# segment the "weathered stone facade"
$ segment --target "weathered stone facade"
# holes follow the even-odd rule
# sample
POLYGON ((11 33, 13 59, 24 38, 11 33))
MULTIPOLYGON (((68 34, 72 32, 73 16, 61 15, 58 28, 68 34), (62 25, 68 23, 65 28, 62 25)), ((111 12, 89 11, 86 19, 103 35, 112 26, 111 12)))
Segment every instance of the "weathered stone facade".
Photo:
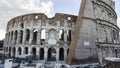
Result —
POLYGON ((67 54, 69 50, 69 46, 71 39, 72 34, 74 30, 75 23, 77 18, 78 17, 73 15, 63 14, 57 13, 53 18, 49 18, 45 15, 41 13, 36 13, 32 14, 28 14, 16 17, 12 19, 8 22, 6 35, 4 47, 4 51, 6 55, 9 55, 9 57, 17 57, 19 55, 27 55, 25 54, 37 56, 37 59, 47 61, 65 61, 67 56, 67 54))
POLYGON ((76 16, 64 14, 56 14, 55 17, 51 18, 46 18, 48 17, 41 13, 30 14, 19 16, 17 17, 12 19, 8 22, 6 35, 4 49, 5 54, 10 56, 11 57, 17 57, 18 55, 31 54, 37 56, 39 60, 50 61, 50 60, 55 61, 66 61, 66 59, 68 52, 73 52, 74 52, 74 54, 72 58, 68 59, 69 60, 77 61, 83 63, 80 61, 88 60, 84 62, 89 62, 89 58, 92 60, 94 60, 98 59, 99 55, 99 49, 97 45, 99 44, 96 43, 102 43, 100 44, 108 46, 108 48, 103 48, 101 52, 102 52, 102 57, 112 57, 116 56, 115 53, 115 48, 109 48, 109 45, 113 46, 120 42, 119 41, 119 29, 117 26, 117 21, 116 23, 117 17, 115 10, 115 2, 112 0, 83 0, 81 1, 85 1, 85 7, 81 7, 85 9, 83 10, 83 15, 79 14, 78 17, 76 16), (77 41, 76 45, 70 46, 71 39, 73 41, 75 41, 73 33, 77 33, 78 34, 77 41), (80 28, 80 30, 76 32, 73 30, 75 30, 77 25, 79 25, 75 22, 81 23, 79 28, 80 28), (80 21, 79 19, 80 15, 82 19, 80 21), (73 46, 75 46, 75 50, 74 48, 73 46), (70 51, 69 51, 69 47, 70 47, 70 51))
MULTIPOLYGON (((85 4, 84 4, 85 6, 83 12, 82 19, 82 23, 81 21, 77 21, 81 23, 81 24, 77 40, 77 45, 76 43, 75 51, 73 56, 73 60, 72 58, 73 62, 74 60, 79 61, 82 63, 82 59, 83 60, 91 58, 90 63, 91 61, 92 60, 97 60, 98 56, 98 52, 99 50, 97 46, 96 45, 97 42, 111 43, 107 45, 111 45, 115 46, 112 43, 119 43, 119 28, 118 28, 116 20, 117 20, 117 16, 115 10, 115 2, 112 0, 86 0, 85 4)), ((105 50, 103 53, 106 53, 101 55, 107 55, 103 57, 107 57, 116 56, 112 53, 110 53, 110 50, 106 49, 105 50)), ((80 15, 78 15, 78 19, 80 16, 80 15)), ((112 50, 111 48, 111 51, 114 51, 114 49, 112 50)), ((81 4, 82 8, 84 7, 81 4)), ((78 13, 80 14, 82 12, 78 13)), ((71 49, 72 51, 72 46, 71 49)))

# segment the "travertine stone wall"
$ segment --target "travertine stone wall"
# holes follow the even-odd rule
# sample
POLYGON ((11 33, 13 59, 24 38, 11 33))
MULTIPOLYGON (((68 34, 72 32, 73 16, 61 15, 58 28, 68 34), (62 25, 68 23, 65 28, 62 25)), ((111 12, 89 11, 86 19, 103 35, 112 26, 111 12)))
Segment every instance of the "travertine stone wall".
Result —
POLYGON ((95 59, 99 58, 98 57, 98 49, 96 45, 96 42, 115 43, 119 43, 119 29, 117 25, 116 18, 117 20, 117 14, 116 16, 114 1, 112 0, 86 0, 84 12, 83 17, 83 21, 81 22, 82 24, 80 28, 79 38, 77 40, 77 44, 76 46, 74 55, 73 60, 77 60, 77 61, 82 60, 82 61, 79 61, 82 63, 83 60, 83 59, 87 59, 89 61, 88 59, 91 57, 95 59))
POLYGON ((66 14, 62 14, 58 13, 52 18, 48 18, 45 14, 39 13, 35 13, 31 14, 28 14, 19 16, 12 19, 8 22, 7 27, 6 35, 5 40, 4 48, 4 52, 7 56, 12 57, 18 57, 20 55, 34 55, 38 57, 37 59, 47 61, 47 60, 51 60, 51 56, 55 61, 65 61, 66 59, 67 53, 69 50, 69 46, 74 28, 77 16, 66 14))

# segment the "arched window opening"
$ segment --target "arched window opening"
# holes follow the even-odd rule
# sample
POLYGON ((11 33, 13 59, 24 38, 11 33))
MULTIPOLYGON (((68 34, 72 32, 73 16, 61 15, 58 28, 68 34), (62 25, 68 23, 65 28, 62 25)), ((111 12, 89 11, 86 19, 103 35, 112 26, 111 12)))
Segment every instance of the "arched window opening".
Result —
POLYGON ((14 46, 13 51, 13 57, 15 57, 16 49, 14 46))
POLYGON ((8 34, 8 42, 10 39, 10 31, 8 34))
POLYGON ((52 44, 52 45, 57 43, 57 31, 54 29, 50 29, 48 33, 48 44, 52 44))
POLYGON ((24 24, 22 22, 20 25, 21 28, 24 28, 24 24))
POLYGON ((18 49, 18 55, 21 55, 21 51, 22 51, 20 47, 18 49))
POLYGON ((30 35, 30 30, 28 28, 26 31, 26 41, 29 41, 30 35))
POLYGON ((22 43, 23 37, 23 31, 21 29, 20 34, 20 43, 22 43))
POLYGON ((9 47, 9 52, 8 56, 11 57, 11 47, 9 47))
POLYGON ((59 32, 59 40, 64 41, 64 30, 62 28, 59 32))
POLYGON ((8 52, 8 47, 6 47, 6 52, 8 52))
POLYGON ((44 60, 44 50, 45 49, 41 48, 39 54, 40 52, 40 60, 44 60))
POLYGON ((28 54, 28 47, 25 47, 25 54, 28 54))
POLYGON ((68 30, 67 33, 67 41, 71 41, 71 30, 68 30))
POLYGON ((36 44, 37 40, 37 34, 38 30, 36 29, 34 30, 33 31, 33 44, 36 44))
POLYGON ((17 38, 17 34, 18 34, 16 30, 15 33, 15 38, 14 39, 16 45, 17 38))
POLYGON ((62 61, 64 60, 64 49, 62 48, 60 48, 59 55, 59 60, 62 61))
POLYGON ((37 16, 36 14, 35 19, 38 19, 38 15, 37 16))
POLYGON ((41 45, 43 45, 46 38, 46 30, 44 29, 42 30, 41 31, 41 45))
POLYGON ((104 42, 108 41, 107 37, 107 33, 104 26, 100 24, 98 28, 98 38, 100 42, 104 42))
POLYGON ((49 48, 48 51, 48 61, 56 61, 56 49, 54 48, 49 48))
POLYGON ((34 61, 35 60, 38 58, 36 54, 36 48, 32 48, 32 53, 34 61))
POLYGON ((71 20, 71 17, 68 17, 68 20, 71 20))
POLYGON ((13 30, 11 33, 11 42, 13 39, 13 30))
POLYGON ((114 43, 118 42, 117 41, 117 34, 115 30, 112 31, 113 35, 112 33, 113 38, 112 38, 114 43))

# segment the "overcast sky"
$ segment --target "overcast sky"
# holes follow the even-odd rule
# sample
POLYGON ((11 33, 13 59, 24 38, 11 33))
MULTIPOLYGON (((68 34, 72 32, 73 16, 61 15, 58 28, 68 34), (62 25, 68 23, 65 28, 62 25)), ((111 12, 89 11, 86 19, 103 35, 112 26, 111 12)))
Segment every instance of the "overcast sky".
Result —
MULTIPOLYGON (((78 15, 78 13, 80 5, 80 0, 0 0, 0 40, 3 39, 6 31, 7 20, 8 22, 11 18, 24 14, 40 12, 44 13, 49 17, 54 16, 55 13, 65 13, 69 14, 78 15)), ((118 22, 120 22, 120 0, 115 0, 116 2, 116 11, 118 15, 118 22)), ((120 25, 119 23, 118 25, 120 25)))

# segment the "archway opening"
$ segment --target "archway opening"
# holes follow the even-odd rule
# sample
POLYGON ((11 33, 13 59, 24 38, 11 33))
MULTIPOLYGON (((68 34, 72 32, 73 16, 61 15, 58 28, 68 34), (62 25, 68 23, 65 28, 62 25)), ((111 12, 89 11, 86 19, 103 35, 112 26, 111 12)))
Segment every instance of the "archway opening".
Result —
POLYGON ((23 31, 21 29, 20 34, 20 43, 22 43, 23 37, 23 31))
POLYGON ((33 44, 36 44, 37 40, 37 35, 38 31, 39 30, 35 29, 33 31, 33 44))
POLYGON ((71 30, 67 30, 67 41, 71 41, 71 30))
POLYGON ((28 54, 28 47, 25 47, 25 54, 28 54))
POLYGON ((28 28, 26 31, 26 41, 29 41, 30 35, 30 30, 28 28))
POLYGON ((41 48, 39 54, 40 52, 40 60, 44 60, 44 50, 45 49, 41 48))
POLYGON ((36 49, 37 48, 32 48, 32 55, 34 60, 37 60, 36 49))
POLYGON ((49 48, 48 51, 48 61, 56 61, 56 49, 54 48, 49 48))
POLYGON ((40 38, 41 42, 41 45, 45 45, 44 44, 46 37, 46 31, 47 30, 43 29, 41 31, 41 40, 40 38))
POLYGON ((59 32, 59 40, 64 41, 64 30, 62 28, 59 32))
POLYGON ((18 49, 18 55, 21 55, 21 51, 22 51, 20 47, 18 49))
POLYGON ((13 51, 13 55, 11 56, 15 57, 16 49, 14 46, 13 51))
POLYGON ((57 43, 57 31, 54 29, 50 29, 48 33, 48 44, 52 44, 53 45, 57 43))
POLYGON ((18 33, 19 32, 15 31, 15 39, 14 37, 15 45, 17 40, 17 35, 18 33))
POLYGON ((11 56, 11 47, 9 47, 9 54, 8 54, 10 58, 11 56))
POLYGON ((13 30, 11 33, 11 42, 13 39, 13 30))
POLYGON ((36 48, 32 48, 32 55, 36 55, 36 48))
POLYGON ((62 48, 60 48, 59 55, 59 59, 60 61, 64 61, 64 49, 62 48))

